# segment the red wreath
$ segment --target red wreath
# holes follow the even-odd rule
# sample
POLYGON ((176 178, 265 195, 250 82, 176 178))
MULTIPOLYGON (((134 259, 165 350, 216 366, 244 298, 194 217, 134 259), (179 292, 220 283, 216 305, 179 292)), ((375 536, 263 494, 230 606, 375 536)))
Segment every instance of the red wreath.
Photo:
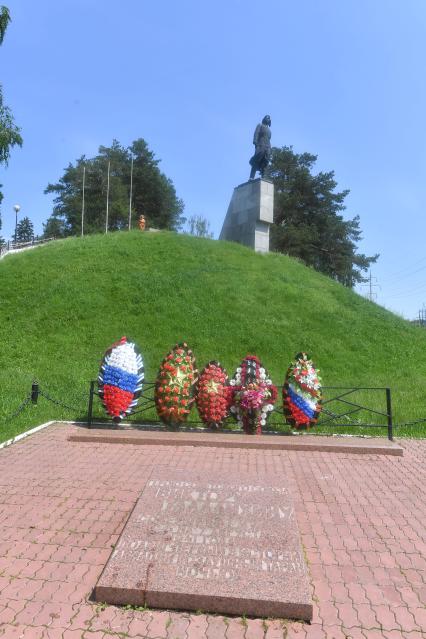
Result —
POLYGON ((168 424, 181 423, 186 421, 194 401, 194 388, 198 375, 195 359, 192 352, 184 342, 176 345, 168 354, 161 363, 155 387, 154 398, 157 412, 161 420, 168 424))
POLYGON ((204 423, 214 427, 220 427, 228 415, 230 395, 228 385, 228 376, 224 368, 217 361, 211 361, 205 367, 201 373, 199 378, 196 399, 197 408, 201 419, 204 423))

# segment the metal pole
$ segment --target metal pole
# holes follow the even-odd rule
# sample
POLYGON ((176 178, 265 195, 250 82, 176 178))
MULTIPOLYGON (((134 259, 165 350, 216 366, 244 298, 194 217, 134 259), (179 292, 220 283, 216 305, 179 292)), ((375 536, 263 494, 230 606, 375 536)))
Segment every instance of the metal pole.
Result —
POLYGON ((37 381, 34 381, 32 385, 31 394, 31 400, 33 404, 37 404, 38 400, 39 392, 39 386, 37 381))
POLYGON ((129 208, 129 214, 128 229, 130 232, 131 228, 131 217, 132 201, 132 197, 133 177, 133 157, 132 155, 131 162, 130 185, 130 189, 129 208))
POLYGON ((106 216, 105 233, 108 233, 108 227, 109 207, 109 198, 110 178, 110 161, 108 161, 108 165, 107 184, 107 191, 106 212, 106 216))
POLYGON ((82 204, 81 225, 81 236, 85 235, 84 234, 84 223, 85 203, 85 175, 86 169, 84 165, 83 170, 83 175, 82 196, 82 204))
POLYGON ((388 439, 392 441, 393 441, 393 422, 392 415, 391 394, 391 390, 390 388, 386 388, 386 394, 387 410, 388 432, 388 439))
POLYGON ((93 402, 94 390, 95 382, 91 380, 90 385, 89 398, 88 409, 88 413, 87 422, 88 428, 91 428, 92 420, 93 406, 93 402))
POLYGON ((13 207, 14 210, 16 215, 15 228, 14 244, 16 245, 17 241, 17 226, 18 212, 19 212, 21 207, 20 206, 19 204, 15 204, 13 207))

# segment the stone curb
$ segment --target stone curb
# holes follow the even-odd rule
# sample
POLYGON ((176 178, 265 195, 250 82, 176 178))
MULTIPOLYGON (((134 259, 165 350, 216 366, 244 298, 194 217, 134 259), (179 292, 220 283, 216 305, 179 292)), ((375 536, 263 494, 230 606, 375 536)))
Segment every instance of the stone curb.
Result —
POLYGON ((57 420, 52 420, 22 433, 4 442, 0 443, 0 449, 5 448, 20 441, 21 440, 53 424, 57 423, 57 420))

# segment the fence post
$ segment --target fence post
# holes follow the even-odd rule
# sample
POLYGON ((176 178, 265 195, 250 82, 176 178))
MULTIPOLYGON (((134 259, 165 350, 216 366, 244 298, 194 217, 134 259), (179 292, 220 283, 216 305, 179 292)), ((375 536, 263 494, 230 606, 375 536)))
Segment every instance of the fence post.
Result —
POLYGON ((92 421, 93 405, 93 399, 95 382, 91 380, 90 385, 89 398, 88 409, 87 424, 88 428, 91 428, 92 421))
POLYGON ((386 395, 387 411, 388 433, 388 439, 392 441, 393 441, 393 424, 392 415, 391 394, 391 390, 390 388, 386 388, 386 395))
POLYGON ((38 402, 39 390, 39 386, 37 381, 34 381, 32 384, 31 395, 31 399, 32 403, 36 405, 38 402))

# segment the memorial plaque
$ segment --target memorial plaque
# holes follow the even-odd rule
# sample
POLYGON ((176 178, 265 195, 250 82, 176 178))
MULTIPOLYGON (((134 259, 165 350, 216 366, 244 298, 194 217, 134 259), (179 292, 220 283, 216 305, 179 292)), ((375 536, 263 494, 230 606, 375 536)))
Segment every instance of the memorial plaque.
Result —
POLYGON ((127 604, 243 615, 284 617, 308 620, 312 619, 312 606, 305 563, 291 497, 285 480, 273 484, 259 480, 245 483, 241 478, 222 478, 198 472, 165 471, 164 475, 158 472, 148 481, 95 588, 95 600, 117 604, 127 604))

